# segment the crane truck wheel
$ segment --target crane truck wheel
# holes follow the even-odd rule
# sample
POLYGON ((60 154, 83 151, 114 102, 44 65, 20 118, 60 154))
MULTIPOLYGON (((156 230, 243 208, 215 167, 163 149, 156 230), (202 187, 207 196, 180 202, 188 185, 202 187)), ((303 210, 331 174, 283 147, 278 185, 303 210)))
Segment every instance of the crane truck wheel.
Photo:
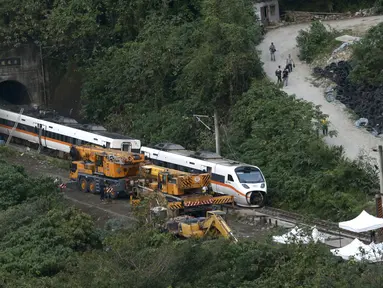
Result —
POLYGON ((87 193, 89 190, 89 188, 87 180, 85 178, 81 178, 79 184, 80 184, 80 188, 82 192, 87 193))
POLYGON ((91 180, 89 183, 89 192, 93 193, 94 195, 97 191, 96 190, 96 184, 94 180, 91 180))

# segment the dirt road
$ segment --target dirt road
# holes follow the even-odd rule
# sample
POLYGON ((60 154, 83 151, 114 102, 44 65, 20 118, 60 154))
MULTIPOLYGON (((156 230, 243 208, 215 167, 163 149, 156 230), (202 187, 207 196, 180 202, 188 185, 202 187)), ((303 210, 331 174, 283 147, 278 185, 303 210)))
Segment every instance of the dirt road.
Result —
MULTIPOLYGON (((371 160, 373 164, 378 157, 377 153, 371 150, 383 142, 380 138, 375 137, 363 129, 359 129, 355 126, 343 104, 334 102, 330 103, 326 101, 323 95, 323 88, 317 88, 310 83, 310 79, 311 69, 307 64, 300 62, 297 56, 298 51, 295 40, 299 30, 308 28, 309 24, 300 24, 280 28, 267 33, 265 39, 258 48, 262 53, 262 59, 265 71, 270 78, 275 80, 275 71, 278 65, 282 66, 286 64, 286 59, 290 53, 296 63, 296 67, 290 75, 288 87, 283 88, 286 93, 294 94, 298 97, 314 103, 316 105, 321 105, 322 112, 329 115, 329 119, 331 123, 330 130, 334 130, 338 131, 338 136, 333 138, 327 137, 324 140, 330 145, 343 145, 347 157, 353 159, 357 158, 361 152, 372 158, 371 160), (275 62, 271 62, 268 48, 271 42, 275 44, 277 49, 275 62)), ((373 26, 383 21, 383 16, 374 16, 372 17, 360 18, 337 21, 323 22, 336 29, 352 29, 360 32, 364 32, 373 26)))

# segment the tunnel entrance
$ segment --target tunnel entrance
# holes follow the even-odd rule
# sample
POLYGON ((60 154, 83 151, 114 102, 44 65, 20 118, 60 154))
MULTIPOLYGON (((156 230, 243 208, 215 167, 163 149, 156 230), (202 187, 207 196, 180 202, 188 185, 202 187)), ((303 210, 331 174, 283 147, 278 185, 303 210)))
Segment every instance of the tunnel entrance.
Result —
POLYGON ((0 82, 0 102, 5 102, 4 104, 22 105, 26 105, 31 103, 30 97, 27 89, 24 85, 17 81, 6 81, 0 82))

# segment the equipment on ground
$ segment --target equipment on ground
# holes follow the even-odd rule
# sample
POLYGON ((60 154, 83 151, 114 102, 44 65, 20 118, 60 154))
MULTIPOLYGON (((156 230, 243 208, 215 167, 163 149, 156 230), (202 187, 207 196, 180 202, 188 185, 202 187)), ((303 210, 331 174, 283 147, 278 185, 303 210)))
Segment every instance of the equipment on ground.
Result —
POLYGON ((214 192, 225 195, 232 195, 237 205, 247 207, 260 207, 264 205, 267 192, 267 185, 263 174, 259 167, 224 158, 214 153, 202 151, 198 152, 187 150, 180 145, 169 143, 160 143, 152 147, 141 147, 141 153, 156 165, 172 167, 173 169, 195 173, 207 173, 211 174, 211 187, 214 192))
POLYGON ((71 151, 72 158, 76 161, 72 161, 70 173, 70 179, 77 182, 82 192, 100 193, 102 187, 112 198, 116 198, 119 194, 129 194, 135 186, 139 170, 140 164, 145 162, 144 156, 141 154, 96 147, 84 145, 85 146, 72 146, 71 151))
POLYGON ((210 188, 210 173, 193 174, 154 165, 145 165, 140 167, 140 175, 146 180, 142 182, 135 198, 142 198, 149 193, 152 193, 156 191, 161 193, 167 198, 167 210, 175 216, 182 214, 197 214, 197 213, 205 215, 206 211, 212 210, 213 205, 234 204, 234 196, 225 196, 213 194, 210 188))
POLYGON ((169 232, 184 238, 202 238, 207 236, 218 237, 222 237, 235 242, 239 242, 226 222, 222 217, 226 212, 219 210, 215 210, 213 211, 208 211, 205 217, 196 218, 187 216, 182 216, 175 218, 171 220, 166 223, 166 227, 169 232))

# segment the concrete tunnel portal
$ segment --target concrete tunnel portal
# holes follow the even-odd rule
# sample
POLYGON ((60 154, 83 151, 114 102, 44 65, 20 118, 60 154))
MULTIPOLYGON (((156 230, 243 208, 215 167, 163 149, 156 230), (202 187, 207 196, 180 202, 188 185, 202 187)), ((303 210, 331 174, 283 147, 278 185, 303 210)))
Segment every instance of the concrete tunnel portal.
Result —
POLYGON ((26 105, 31 104, 31 101, 30 96, 28 90, 25 85, 17 81, 11 80, 5 80, 7 81, 0 82, 0 102, 6 102, 7 104, 20 105, 26 105))

